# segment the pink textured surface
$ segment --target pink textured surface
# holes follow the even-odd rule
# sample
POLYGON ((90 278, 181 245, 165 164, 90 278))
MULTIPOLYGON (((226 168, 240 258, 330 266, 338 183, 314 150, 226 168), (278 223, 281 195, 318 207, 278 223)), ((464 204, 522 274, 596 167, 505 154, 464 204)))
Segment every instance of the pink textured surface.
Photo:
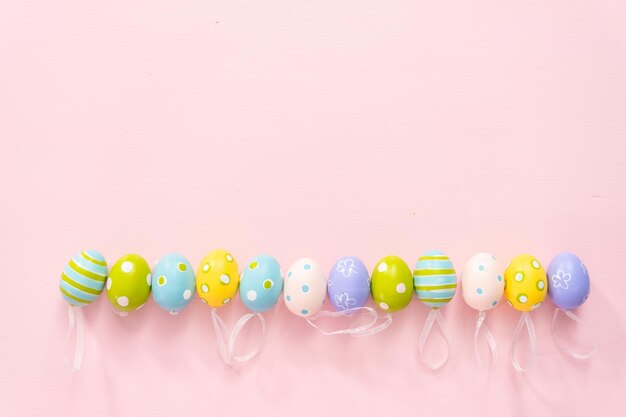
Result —
MULTIPOLYGON (((623 258, 626 247, 626 4, 622 1, 501 1, 328 0, 295 2, 282 0, 203 1, 23 1, 0 4, 0 179, 2 198, 0 229, 3 301, 0 305, 0 402, 5 415, 91 416, 318 415, 623 415, 625 329, 623 258), (86 309, 86 355, 82 371, 70 374, 62 364, 66 309, 57 289, 60 271, 71 255, 88 246, 100 250, 111 264, 126 252, 138 252, 151 261, 172 250, 184 253, 195 266, 209 249, 227 247, 241 263, 261 252, 273 253, 285 268, 300 256, 311 256, 328 269, 337 257, 354 253, 371 268, 380 257, 393 252, 412 265, 422 251, 438 247, 449 254, 460 272, 467 258, 478 251, 491 251, 504 267, 516 253, 531 252, 546 264, 558 251, 571 250, 582 256, 592 274, 592 296, 578 313, 597 330, 598 354, 583 364, 564 357, 552 341, 549 325, 553 307, 549 302, 533 314, 538 334, 538 356, 533 370, 517 375, 508 361, 510 338, 519 314, 504 304, 488 315, 501 352, 492 371, 477 369, 471 343, 475 315, 458 296, 444 311, 454 337, 451 361, 440 373, 427 372, 416 357, 418 334, 429 310, 414 300, 386 332, 368 339, 325 338, 281 305, 268 315, 270 330, 264 352, 247 366, 232 370, 220 363, 207 308, 196 299, 185 313, 173 318, 150 303, 125 320, 113 315, 105 297, 86 309)), ((231 325, 244 310, 238 300, 222 312, 231 325)))

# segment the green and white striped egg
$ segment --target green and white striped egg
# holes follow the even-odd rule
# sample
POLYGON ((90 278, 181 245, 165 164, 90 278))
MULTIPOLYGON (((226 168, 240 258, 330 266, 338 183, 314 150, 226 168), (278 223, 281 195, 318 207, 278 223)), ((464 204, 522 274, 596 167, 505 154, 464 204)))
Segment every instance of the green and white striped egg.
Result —
POLYGON ((419 300, 431 308, 439 308, 451 301, 455 294, 457 285, 456 275, 454 267, 449 257, 440 251, 435 250, 424 253, 419 259, 416 264, 413 275, 414 281, 414 288, 419 300))
POLYGON ((94 250, 85 250, 73 256, 64 269, 61 275, 60 286, 60 290, 64 299, 70 304, 76 306, 81 306, 89 304, 95 300, 102 292, 107 278, 108 269, 105 259, 100 253, 94 250))

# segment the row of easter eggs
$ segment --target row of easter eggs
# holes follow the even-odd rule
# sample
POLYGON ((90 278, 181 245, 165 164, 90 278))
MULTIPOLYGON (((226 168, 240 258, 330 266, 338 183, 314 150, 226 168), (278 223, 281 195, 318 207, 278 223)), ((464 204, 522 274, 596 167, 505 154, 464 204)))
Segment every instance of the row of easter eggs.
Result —
MULTIPOLYGON (((74 256, 65 267, 61 276, 60 289, 65 300, 75 306, 89 305, 106 287, 108 299, 118 313, 123 315, 144 306, 151 293, 159 306, 175 315, 187 306, 196 292, 202 301, 212 307, 227 305, 239 291, 243 303, 252 311, 263 312, 272 307, 282 294, 289 310, 299 316, 308 317, 320 311, 327 295, 336 311, 365 306, 371 294, 376 305, 385 312, 395 312, 409 305, 414 290, 420 301, 433 308, 442 307, 454 298, 457 285, 456 272, 450 258, 440 251, 431 251, 421 255, 412 271, 402 259, 396 256, 386 256, 377 263, 370 276, 363 262, 352 256, 343 257, 336 262, 327 276, 313 259, 303 258, 292 264, 284 278, 279 263, 271 256, 261 255, 254 258, 246 265, 240 277, 238 264, 230 253, 224 250, 214 250, 203 259, 196 275, 189 261, 180 254, 170 254, 160 259, 152 270, 144 258, 135 254, 124 255, 108 270, 104 257, 96 251, 86 250, 74 256)), ((511 306, 521 311, 530 311, 540 306, 548 293, 557 307, 568 309, 577 307, 587 299, 590 287, 588 271, 579 258, 570 253, 559 254, 550 263, 547 274, 538 260, 530 255, 521 255, 514 258, 502 276, 495 257, 486 253, 478 253, 468 260, 462 275, 463 298, 469 306, 479 311, 485 311, 497 306, 504 295, 511 306)))

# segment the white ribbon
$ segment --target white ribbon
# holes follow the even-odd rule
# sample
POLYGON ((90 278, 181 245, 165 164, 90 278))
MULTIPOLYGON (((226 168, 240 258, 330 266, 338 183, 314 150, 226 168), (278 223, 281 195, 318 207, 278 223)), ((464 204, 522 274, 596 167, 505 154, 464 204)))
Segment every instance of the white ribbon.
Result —
POLYGON ((419 342, 419 352, 423 363, 428 367, 433 370, 439 369, 441 367, 448 361, 450 354, 450 337, 447 325, 439 308, 433 308, 431 310, 420 335, 419 342), (446 353, 444 359, 438 363, 434 363, 425 359, 424 348, 435 321, 438 323, 446 345, 446 353))
POLYGON ((378 313, 376 313, 377 317, 377 321, 379 317, 385 320, 377 326, 373 326, 367 329, 360 332, 351 334, 352 337, 366 337, 374 335, 381 332, 390 326, 392 322, 392 316, 389 312, 382 316, 378 316, 378 313))
POLYGON ((233 360, 237 362, 245 362, 251 359, 258 354, 261 350, 265 341, 266 333, 267 331, 266 322, 262 314, 257 312, 246 314, 239 319, 232 331, 229 341, 229 349, 233 360), (250 320, 255 317, 259 318, 262 328, 262 335, 256 347, 246 354, 241 356, 235 355, 235 342, 241 331, 250 320))
POLYGON ((306 320, 309 324, 323 334, 329 336, 334 335, 345 334, 356 335, 370 329, 376 322, 378 318, 378 314, 373 308, 367 307, 358 307, 349 309, 337 311, 321 311, 306 320), (360 311, 363 311, 371 315, 372 320, 362 325, 331 331, 324 330, 315 323, 316 320, 323 317, 331 317, 333 318, 352 315, 360 311))
POLYGON ((66 366, 73 371, 78 371, 81 367, 84 350, 84 324, 82 308, 77 306, 68 305, 69 322, 65 340, 66 353, 64 358, 66 366), (68 344, 70 341, 71 336, 75 329, 75 341, 74 358, 72 362, 68 358, 68 344))
POLYGON ((221 357, 226 364, 232 365, 236 362, 245 362, 251 359, 260 352, 264 342, 266 333, 266 321, 260 313, 250 313, 243 316, 239 319, 234 328, 232 333, 228 336, 229 328, 219 315, 216 308, 212 308, 212 320, 216 338, 221 357), (256 316, 259 318, 262 326, 262 335, 259 344, 252 350, 244 355, 238 356, 234 354, 235 348, 235 342, 241 331, 249 321, 249 320, 256 316), (228 337, 228 342, 225 340, 228 337))
POLYGON ((552 333, 556 344, 565 352, 574 358, 584 360, 592 357, 595 353, 597 349, 597 344, 594 344, 592 348, 589 352, 583 353, 577 352, 572 349, 564 342, 560 338, 556 330, 556 324, 558 316, 561 311, 568 317, 575 322, 582 326, 586 328, 587 327, 583 321, 571 311, 559 308, 556 308, 553 316, 552 323, 552 333))
POLYGON ((481 328, 484 329, 483 335, 490 349, 491 355, 491 361, 488 365, 492 364, 496 361, 497 357, 497 348, 495 340, 491 332, 486 323, 486 313, 482 310, 478 315, 475 329, 474 338, 474 342, 475 356, 477 364, 482 367, 483 364, 479 350, 478 341, 481 328))
POLYGON ((226 344, 225 339, 224 333, 228 333, 228 327, 222 319, 218 314, 216 308, 212 308, 212 317, 213 325, 217 342, 221 357, 226 364, 233 365, 232 355, 226 344))
POLYGON ((525 372, 531 367, 534 362, 536 350, 536 335, 532 319, 529 312, 523 312, 520 317, 513 336, 511 351, 511 361, 515 369, 519 372, 525 372), (529 338, 529 359, 526 367, 522 367, 519 363, 516 356, 516 349, 518 340, 524 326, 527 327, 529 338))

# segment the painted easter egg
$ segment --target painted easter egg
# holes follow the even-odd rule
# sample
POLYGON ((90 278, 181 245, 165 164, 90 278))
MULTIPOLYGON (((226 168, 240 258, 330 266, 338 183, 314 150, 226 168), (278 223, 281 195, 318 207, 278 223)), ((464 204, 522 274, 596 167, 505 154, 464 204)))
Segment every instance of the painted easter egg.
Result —
POLYGON ((406 307, 411 300, 412 295, 413 277, 410 269, 406 263, 399 257, 391 255, 383 258, 377 263, 373 271, 371 281, 371 291, 375 304, 383 310, 388 312, 392 312, 400 310, 406 307))
POLYGON ((462 288, 462 295, 467 305, 476 310, 481 311, 486 311, 498 305, 504 293, 505 282, 496 259, 493 255, 483 252, 476 254, 469 259, 465 265, 461 278, 462 288))
POLYGON ((154 279, 152 287, 152 294, 155 301, 160 307, 168 311, 172 314, 176 314, 186 307, 192 300, 193 295, 195 291, 195 275, 192 267, 189 261, 183 256, 179 254, 173 253, 165 256, 159 260, 153 271, 153 275, 154 279))
POLYGON ((548 267, 547 275, 548 277, 548 293, 556 306, 563 309, 573 309, 583 304, 588 298, 590 291, 590 278, 586 267, 580 259, 575 255, 571 253, 561 253, 553 258, 548 267))
POLYGON ((369 274, 366 267, 360 259, 351 256, 347 256, 339 259, 333 266, 329 274, 327 285, 327 289, 330 302, 337 311, 365 306, 370 294, 370 281, 369 274))
POLYGON ((413 275, 413 283, 418 299, 426 305, 432 308, 439 308, 451 301, 455 294, 457 285, 455 269, 449 257, 440 251, 435 250, 424 253, 417 261, 413 275))
POLYGON ((539 307, 544 300, 547 294, 547 286, 546 273, 540 262, 534 257, 530 255, 518 255, 510 263, 505 272, 505 297, 511 306, 520 311, 530 311, 539 307))
POLYGON ((274 257, 267 255, 259 255, 252 259, 245 268, 242 273, 240 285, 240 296, 243 303, 247 308, 255 312, 263 312, 275 305, 279 298, 283 289, 283 280, 279 263, 274 257))
POLYGON ((237 293, 239 284, 239 274, 237 262, 230 253, 221 249, 211 251, 202 261, 196 276, 196 287, 198 295, 202 301, 212 307, 220 307, 229 303, 237 293))
POLYGON ((145 259, 138 255, 134 254, 128 254, 117 260, 110 270, 106 285, 107 289, 107 295, 110 302, 117 311, 123 313, 139 309, 147 300, 150 294, 152 282, 152 278, 150 268, 145 259))
POLYGON ((293 263, 288 270, 285 280, 284 287, 284 298, 286 306, 292 313, 302 317, 309 317, 319 312, 322 308, 326 293, 326 281, 325 274, 317 263, 311 259, 307 258, 302 258, 293 263))
POLYGON ((94 250, 85 250, 74 256, 65 267, 61 275, 60 286, 60 290, 64 299, 72 305, 79 306, 89 304, 97 298, 103 290, 108 273, 107 266, 105 259, 100 253, 94 250))

